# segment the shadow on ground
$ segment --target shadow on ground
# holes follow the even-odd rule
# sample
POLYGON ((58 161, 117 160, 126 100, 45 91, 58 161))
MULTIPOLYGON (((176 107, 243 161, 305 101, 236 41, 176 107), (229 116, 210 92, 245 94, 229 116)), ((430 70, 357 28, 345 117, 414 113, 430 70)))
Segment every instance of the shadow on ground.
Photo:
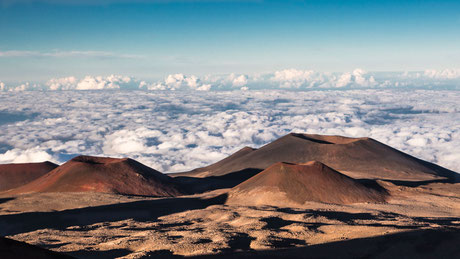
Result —
POLYGON ((115 258, 125 256, 131 253, 132 253, 132 251, 124 249, 114 249, 110 250, 106 250, 102 251, 96 250, 82 250, 78 251, 65 253, 68 255, 78 258, 94 259, 109 258, 115 258))
POLYGON ((300 247, 269 250, 252 250, 237 252, 224 252, 219 254, 188 257, 177 256, 166 250, 153 252, 142 258, 191 258, 195 259, 216 258, 279 258, 381 258, 459 258, 460 254, 460 229, 446 228, 437 230, 429 229, 411 231, 381 236, 340 241, 323 244, 300 247))
POLYGON ((459 180, 457 179, 437 179, 435 180, 416 181, 412 181, 392 180, 384 180, 399 186, 412 187, 416 187, 423 186, 434 183, 439 183, 454 184, 459 182, 459 180))
POLYGON ((0 204, 10 201, 16 199, 14 198, 11 197, 7 198, 0 198, 0 204))
POLYGON ((231 188, 243 182, 262 171, 262 169, 252 168, 248 168, 243 170, 230 173, 225 175, 219 176, 213 176, 201 178, 200 177, 182 176, 178 176, 174 178, 176 181, 186 188, 189 193, 200 193, 204 192, 218 189, 231 188))
MULTIPOLYGON (((292 214, 303 214, 313 217, 324 217, 328 219, 341 221, 349 225, 388 226, 398 228, 406 232, 401 233, 375 237, 339 241, 320 245, 308 245, 305 240, 299 239, 282 238, 274 236, 269 241, 275 250, 251 250, 251 243, 255 238, 246 233, 233 233, 228 247, 216 251, 217 255, 205 255, 191 258, 327 258, 335 257, 346 258, 371 258, 379 256, 385 258, 393 257, 400 258, 458 258, 460 254, 460 226, 458 218, 428 218, 418 217, 412 218, 413 224, 403 226, 392 224, 400 215, 395 213, 381 212, 377 214, 297 209, 270 207, 265 209, 292 214), (419 228, 429 228, 432 223, 440 226, 437 230, 419 228)), ((79 226, 71 231, 86 231, 92 229, 91 224, 132 219, 139 221, 155 221, 158 217, 183 211, 206 208, 207 206, 225 203, 227 196, 221 195, 210 199, 186 198, 168 198, 109 205, 53 212, 35 212, 0 216, 0 235, 13 235, 48 228, 52 229, 65 230, 71 226, 79 226)), ((292 224, 300 224, 309 229, 316 231, 321 226, 328 223, 316 223, 288 220, 277 217, 267 217, 260 219, 264 224, 263 229, 282 232, 283 228, 292 224)), ((74 251, 66 254, 80 258, 112 258, 127 255, 133 252, 123 249, 114 249, 106 251, 86 250, 74 251)), ((144 258, 180 258, 168 250, 149 252, 144 258)), ((148 230, 157 231, 165 231, 172 227, 189 226, 192 222, 183 222, 175 224, 163 224, 148 230)), ((200 243, 212 242, 212 239, 201 239, 200 243)), ((180 243, 180 236, 171 238, 178 238, 180 243)), ((49 249, 53 247, 43 246, 49 249)))
POLYGON ((222 204, 226 203, 227 195, 225 194, 210 199, 188 198, 165 198, 153 200, 140 201, 100 206, 75 209, 53 212, 35 212, 5 215, 0 215, 0 236, 5 236, 19 234, 47 228, 52 229, 64 230, 71 226, 85 226, 103 222, 114 222, 129 219, 133 219, 137 221, 155 221, 158 217, 179 212, 205 208, 211 205, 222 204))
POLYGON ((38 259, 71 259, 72 257, 68 255, 51 251, 35 246, 26 243, 13 240, 8 238, 0 237, 0 258, 5 259, 13 258, 16 259, 27 259, 31 258, 38 259))

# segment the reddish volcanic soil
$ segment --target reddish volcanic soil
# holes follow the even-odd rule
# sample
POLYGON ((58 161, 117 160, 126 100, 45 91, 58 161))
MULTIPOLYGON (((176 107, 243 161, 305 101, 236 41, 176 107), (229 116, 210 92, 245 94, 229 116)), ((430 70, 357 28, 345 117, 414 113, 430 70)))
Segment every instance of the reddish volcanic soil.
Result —
POLYGON ((36 163, 31 163, 9 164, 0 164, 0 191, 4 191, 18 187, 28 183, 44 175, 59 166, 47 161, 48 162, 36 163))
POLYGON ((256 150, 247 150, 242 154, 243 150, 213 165, 197 169, 190 172, 178 174, 178 176, 204 177, 211 176, 220 176, 250 168, 262 170, 277 162, 286 162, 300 164, 310 161, 319 161, 353 178, 380 179, 403 181, 421 181, 447 178, 458 178, 458 174, 449 170, 406 154, 370 138, 350 138, 338 136, 331 136, 291 133, 256 150))
POLYGON ((254 205, 268 204, 269 205, 296 203, 300 205, 308 201, 339 204, 345 204, 365 202, 385 202, 388 193, 384 189, 377 185, 373 188, 365 186, 356 180, 342 174, 319 162, 312 161, 305 164, 301 165, 280 162, 273 165, 242 183, 232 189, 229 199, 230 202, 237 200, 245 205, 249 204, 254 205))
POLYGON ((182 194, 172 178, 129 158, 122 159, 86 156, 79 156, 74 158, 45 175, 32 182, 8 192, 5 194, 15 194, 37 192, 93 192, 114 193, 130 195, 163 196, 176 196, 182 194))
MULTIPOLYGON (((60 256, 29 244, 80 258, 295 258, 460 258, 460 184, 456 173, 406 154, 369 138, 352 138, 303 134, 289 134, 258 149, 246 148, 212 165, 184 173, 165 175, 131 159, 78 156, 40 177, 22 186, 0 193, 0 237, 0 258, 34 258, 60 256)), ((9 180, 0 174, 3 185, 9 180)))

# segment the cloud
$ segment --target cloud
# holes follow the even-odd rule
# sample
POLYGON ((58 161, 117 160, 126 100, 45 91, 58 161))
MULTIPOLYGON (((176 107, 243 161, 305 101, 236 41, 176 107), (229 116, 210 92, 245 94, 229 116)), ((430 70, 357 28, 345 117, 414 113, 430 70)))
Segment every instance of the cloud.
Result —
POLYGON ((32 84, 28 82, 13 86, 4 84, 6 83, 0 82, 0 92, 15 92, 26 91, 37 90, 42 87, 36 84, 32 84))
POLYGON ((246 75, 236 75, 233 73, 229 75, 229 78, 228 78, 231 83, 233 87, 243 87, 248 84, 248 76, 246 75))
POLYGON ((50 161, 54 161, 54 159, 50 154, 43 150, 38 147, 34 147, 29 149, 23 150, 15 148, 16 149, 9 150, 3 154, 0 154, 0 162, 3 163, 24 163, 37 162, 50 161))
POLYGON ((307 82, 312 80, 312 77, 314 73, 315 72, 311 70, 301 71, 303 70, 289 69, 284 69, 286 70, 276 71, 274 72, 272 77, 271 78, 272 81, 279 83, 281 88, 298 88, 306 84, 307 82))
POLYGON ((194 75, 174 74, 168 75, 163 81, 142 85, 143 88, 151 90, 229 90, 236 88, 245 90, 254 89, 287 89, 291 88, 300 89, 320 88, 355 87, 376 87, 380 85, 373 76, 360 69, 356 69, 351 72, 342 74, 317 72, 309 70, 286 69, 268 73, 252 75, 240 74, 239 75, 232 73, 228 75, 210 75, 199 77, 194 75))
POLYGON ((182 74, 171 74, 166 77, 163 81, 151 84, 152 85, 144 85, 149 90, 189 90, 208 91, 212 88, 211 84, 207 84, 202 82, 198 77, 193 75, 189 76, 182 74))
POLYGON ((446 69, 440 70, 428 69, 424 71, 420 72, 407 72, 402 73, 399 77, 395 76, 394 78, 388 78, 389 85, 393 85, 399 87, 413 87, 436 88, 460 89, 460 69, 454 69, 446 69))
POLYGON ((138 89, 142 83, 135 79, 130 77, 117 75, 111 75, 106 77, 100 76, 87 76, 80 80, 74 77, 54 78, 50 79, 46 84, 46 90, 92 90, 115 89, 138 89))
POLYGON ((49 80, 46 84, 49 88, 49 90, 67 90, 74 89, 76 88, 77 80, 75 77, 71 76, 72 77, 57 78, 53 78, 49 80))
POLYGON ((424 71, 423 76, 430 78, 439 79, 459 79, 460 77, 460 69, 452 69, 436 70, 430 69, 424 71))
MULTIPOLYGON (((272 90, 196 92, 180 91, 129 91, 105 90, 85 92, 77 90, 0 93, 0 161, 5 162, 53 159, 61 163, 78 154, 130 157, 163 172, 175 172, 188 170, 215 162, 245 146, 259 147, 290 132, 302 132, 324 134, 336 134, 354 137, 368 136, 422 159, 437 163, 452 170, 460 171, 460 127, 457 123, 460 119, 460 92, 455 90, 375 89, 351 89, 347 91, 300 91, 272 90)), ((227 74, 222 80, 230 82, 227 74)), ((61 80, 62 85, 72 80, 61 80)), ((182 79, 167 82, 187 81, 182 79)), ((199 87, 204 82, 197 80, 199 87)), ((340 78, 338 73, 333 82, 340 78)), ((248 84, 254 81, 248 77, 248 84)))
POLYGON ((135 131, 125 130, 121 130, 107 136, 106 137, 102 150, 107 154, 113 154, 117 155, 122 154, 128 154, 136 152, 140 152, 146 150, 146 147, 143 138, 135 131))
POLYGON ((79 79, 73 76, 58 78, 52 78, 42 85, 40 84, 32 84, 28 82, 15 86, 8 86, 4 84, 0 86, 0 91, 28 91, 41 90, 45 91, 68 90, 93 90, 116 89, 130 90, 139 89, 146 85, 146 82, 138 80, 132 77, 117 75, 110 75, 108 76, 87 76, 81 79, 79 79))
POLYGON ((267 73, 249 75, 243 74, 232 74, 198 76, 179 73, 167 75, 163 80, 151 82, 144 81, 128 76, 115 75, 105 76, 87 76, 83 78, 77 78, 73 76, 50 79, 44 84, 26 82, 15 86, 2 84, 0 91, 56 90, 74 90, 135 89, 173 91, 193 90, 198 91, 227 90, 297 89, 301 90, 324 89, 346 89, 391 88, 460 89, 460 70, 453 69, 441 70, 427 70, 423 72, 367 72, 359 68, 351 71, 342 73, 320 72, 309 70, 286 69, 267 73))
POLYGON ((378 86, 378 84, 373 76, 360 69, 356 69, 351 72, 347 72, 342 74, 332 73, 317 72, 310 70, 305 70, 287 69, 285 70, 275 71, 269 80, 278 83, 280 88, 322 88, 365 87, 373 87, 378 86))
POLYGON ((336 87, 345 87, 349 86, 354 87, 372 87, 378 85, 373 76, 369 76, 365 75, 368 74, 363 70, 358 68, 354 70, 350 73, 345 73, 341 75, 338 79, 335 84, 336 87))
POLYGON ((98 76, 98 77, 87 76, 79 82, 76 86, 75 90, 89 90, 112 89, 137 89, 140 83, 136 83, 132 78, 115 75, 111 75, 107 77, 98 76))
POLYGON ((411 136, 411 138, 406 142, 410 145, 417 147, 423 147, 427 145, 427 139, 420 135, 414 135, 416 136, 411 136))

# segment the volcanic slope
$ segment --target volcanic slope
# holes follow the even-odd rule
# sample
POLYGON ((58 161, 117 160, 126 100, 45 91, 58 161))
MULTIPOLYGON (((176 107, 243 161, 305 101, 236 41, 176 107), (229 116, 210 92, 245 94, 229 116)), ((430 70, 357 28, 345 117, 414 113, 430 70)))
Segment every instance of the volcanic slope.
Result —
POLYGON ((59 166, 49 161, 39 163, 29 163, 7 164, 0 164, 0 191, 4 191, 18 187, 28 183, 44 175, 59 166))
POLYGON ((256 150, 251 150, 242 155, 232 156, 213 165, 178 175, 184 176, 197 177, 220 176, 250 168, 262 170, 277 162, 286 162, 300 164, 310 161, 319 161, 353 178, 396 180, 401 181, 425 181, 447 179, 458 181, 459 174, 442 167, 416 158, 370 138, 351 138, 339 136, 333 136, 291 133, 276 140, 256 150))
POLYGON ((136 161, 128 158, 119 159, 115 158, 84 156, 78 156, 65 163, 47 174, 25 185, 4 193, 7 194, 13 194, 37 192, 94 192, 113 193, 129 195, 162 196, 168 197, 182 195, 180 188, 175 183, 174 179, 136 161))
POLYGON ((228 203, 236 203, 246 205, 261 205, 265 204, 277 206, 280 205, 285 206, 291 204, 300 205, 308 201, 339 204, 346 204, 368 202, 380 203, 385 201, 388 195, 385 189, 377 185, 374 187, 369 187, 362 184, 356 180, 344 175, 325 165, 320 162, 312 161, 302 165, 278 162, 242 183, 231 189, 228 203))
MULTIPOLYGON (((257 150, 253 148, 249 147, 244 147, 231 155, 215 163, 205 167, 195 169, 189 172, 181 173, 173 173, 169 175, 176 176, 187 176, 192 174, 196 177, 202 177, 209 176, 209 172, 225 171, 232 172, 233 164, 235 160, 237 161, 241 158, 257 150)), ((222 174, 216 174, 215 176, 224 175, 222 174)))

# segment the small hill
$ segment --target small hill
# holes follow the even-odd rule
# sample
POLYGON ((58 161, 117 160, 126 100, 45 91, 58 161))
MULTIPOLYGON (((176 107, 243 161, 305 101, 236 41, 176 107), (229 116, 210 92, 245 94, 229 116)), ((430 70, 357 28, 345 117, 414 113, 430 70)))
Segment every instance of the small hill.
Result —
POLYGON ((40 163, 29 163, 7 164, 0 164, 0 191, 4 191, 18 187, 28 183, 44 175, 57 167, 57 165, 48 161, 40 163))
POLYGON ((115 193, 129 195, 162 196, 175 196, 183 194, 172 178, 129 158, 115 158, 84 156, 79 156, 74 158, 34 181, 8 192, 8 194, 14 194, 36 192, 92 192, 115 193))
POLYGON ((386 190, 377 185, 370 187, 365 185, 354 179, 340 173, 322 163, 316 161, 312 161, 302 165, 280 162, 274 164, 258 174, 233 188, 230 192, 229 199, 229 203, 235 203, 249 205, 260 205, 262 204, 284 206, 291 204, 301 205, 308 201, 328 203, 343 204, 370 202, 380 203, 385 201, 388 196, 386 190))
POLYGON ((215 164, 186 173, 182 173, 183 176, 197 177, 220 176, 250 168, 262 170, 277 162, 286 162, 300 164, 310 161, 319 161, 353 178, 378 179, 404 181, 423 181, 449 178, 459 181, 459 174, 434 164, 416 158, 370 138, 351 138, 339 136, 333 136, 291 133, 276 140, 256 150, 237 155, 237 153, 215 164))

